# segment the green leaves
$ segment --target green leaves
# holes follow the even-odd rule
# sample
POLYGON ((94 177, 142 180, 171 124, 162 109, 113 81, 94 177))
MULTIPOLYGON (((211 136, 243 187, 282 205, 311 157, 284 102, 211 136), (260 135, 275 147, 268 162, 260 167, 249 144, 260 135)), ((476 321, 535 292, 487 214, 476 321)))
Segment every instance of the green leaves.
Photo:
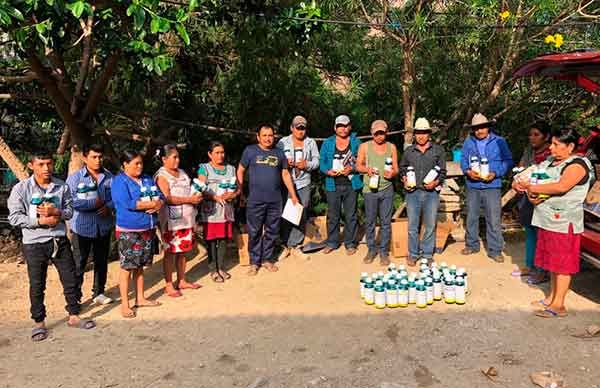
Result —
POLYGON ((173 58, 166 54, 162 54, 154 57, 143 57, 142 62, 143 67, 147 69, 150 72, 154 72, 160 76, 167 70, 173 66, 173 58))
POLYGON ((74 17, 79 18, 80 18, 82 14, 85 9, 85 5, 83 1, 80 0, 73 3, 66 4, 66 8, 70 10, 74 17))
POLYGON ((14 19, 18 21, 23 21, 24 19, 23 14, 17 9, 8 4, 2 3, 4 4, 0 4, 0 25, 7 25, 5 26, 11 25, 14 19))
POLYGON ((128 17, 133 15, 134 21, 134 29, 139 30, 143 28, 145 22, 146 16, 146 12, 143 7, 135 3, 133 3, 127 8, 126 13, 128 17))
POLYGON ((178 23, 176 26, 176 29, 179 35, 186 45, 189 45, 190 43, 190 39, 188 34, 185 28, 182 24, 178 23))
POLYGON ((159 32, 164 33, 169 31, 170 29, 170 21, 167 19, 156 15, 152 15, 151 26, 150 24, 151 33, 157 33, 159 32))

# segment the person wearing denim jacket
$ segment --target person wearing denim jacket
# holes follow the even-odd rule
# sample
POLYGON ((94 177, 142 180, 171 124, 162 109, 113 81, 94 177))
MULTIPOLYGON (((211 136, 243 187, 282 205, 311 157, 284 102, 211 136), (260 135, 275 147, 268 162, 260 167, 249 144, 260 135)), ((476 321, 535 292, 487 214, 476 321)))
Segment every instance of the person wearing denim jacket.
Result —
POLYGON ((461 161, 461 168, 466 178, 467 196, 466 200, 467 210, 465 247, 460 253, 467 255, 479 252, 480 248, 479 229, 479 213, 482 206, 484 210, 484 215, 486 222, 486 230, 487 252, 488 256, 497 262, 503 262, 502 250, 504 244, 501 225, 501 179, 509 172, 513 165, 512 155, 505 139, 492 132, 489 128, 495 121, 489 121, 482 113, 477 113, 473 118, 469 127, 472 132, 463 145, 461 161), (471 168, 470 162, 472 157, 477 157, 480 162, 482 158, 488 158, 490 175, 483 177, 471 168))
POLYGON ((357 214, 357 204, 358 192, 363 188, 363 182, 361 177, 355 169, 355 162, 361 142, 352 131, 350 119, 347 115, 339 115, 335 121, 335 134, 325 140, 320 151, 320 162, 319 167, 321 172, 326 175, 325 186, 328 206, 327 219, 327 234, 326 247, 322 252, 326 254, 330 253, 339 247, 340 220, 342 208, 345 216, 344 229, 344 243, 348 255, 356 254, 358 225, 357 214), (334 158, 338 154, 342 168, 334 170, 334 158))

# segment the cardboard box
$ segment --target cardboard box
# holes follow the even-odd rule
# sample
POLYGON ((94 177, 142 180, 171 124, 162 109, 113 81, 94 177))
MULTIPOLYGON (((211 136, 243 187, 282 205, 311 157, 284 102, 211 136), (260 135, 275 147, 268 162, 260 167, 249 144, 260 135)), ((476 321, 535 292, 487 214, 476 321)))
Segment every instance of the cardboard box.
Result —
POLYGON ((239 262, 240 265, 245 266, 250 266, 250 260, 248 246, 248 235, 245 230, 245 228, 242 228, 241 232, 236 229, 235 234, 235 239, 237 247, 239 262))

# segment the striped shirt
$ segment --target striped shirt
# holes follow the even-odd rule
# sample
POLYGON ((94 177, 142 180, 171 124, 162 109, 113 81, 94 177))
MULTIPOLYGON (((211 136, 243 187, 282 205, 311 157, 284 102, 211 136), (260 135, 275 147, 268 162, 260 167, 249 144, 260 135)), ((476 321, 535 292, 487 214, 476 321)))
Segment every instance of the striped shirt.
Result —
POLYGON ((64 221, 71 219, 73 212, 71 195, 68 187, 62 180, 52 177, 50 182, 46 189, 39 186, 32 175, 31 177, 16 184, 11 191, 7 203, 9 211, 9 221, 12 226, 21 228, 23 244, 28 244, 43 243, 57 237, 62 237, 66 236, 66 226, 64 221), (42 196, 47 195, 51 195, 54 206, 61 209, 61 221, 55 227, 50 227, 43 225, 39 225, 35 207, 31 205, 33 193, 42 196))
POLYGON ((112 215, 103 216, 97 215, 96 199, 83 199, 78 197, 78 185, 82 183, 86 185, 94 182, 97 186, 97 194, 106 207, 110 209, 114 208, 112 201, 111 188, 112 175, 109 171, 104 169, 98 176, 98 181, 96 182, 85 166, 68 177, 66 181, 70 189, 71 195, 73 199, 73 205, 74 213, 70 225, 72 232, 84 237, 93 238, 105 236, 111 232, 114 224, 114 219, 112 215))

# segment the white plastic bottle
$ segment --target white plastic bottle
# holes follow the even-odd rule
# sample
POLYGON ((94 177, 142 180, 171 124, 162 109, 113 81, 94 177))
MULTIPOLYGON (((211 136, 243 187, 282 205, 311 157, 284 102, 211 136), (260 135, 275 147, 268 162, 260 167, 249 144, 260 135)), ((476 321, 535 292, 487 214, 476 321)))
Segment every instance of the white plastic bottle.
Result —
POLYGON ((416 288, 415 277, 409 277, 408 282, 408 300, 409 304, 415 304, 416 302, 416 288))
POLYGON ((439 273, 434 273, 433 278, 433 297, 435 301, 439 301, 442 300, 442 296, 443 282, 442 284, 440 273, 438 272, 439 273))
POLYGON ((392 173, 392 159, 391 157, 387 157, 385 160, 384 171, 386 173, 392 173))
POLYGON ((426 290, 427 302, 428 305, 432 305, 434 301, 433 283, 433 279, 431 277, 427 277, 425 280, 425 286, 426 290))
POLYGON ((144 186, 140 189, 141 193, 140 196, 140 200, 144 202, 148 202, 151 201, 151 196, 146 186, 144 186))
POLYGON ((360 293, 361 299, 364 299, 364 288, 367 277, 368 279, 368 274, 367 272, 363 272, 361 273, 360 282, 360 293))
POLYGON ((444 279, 444 299, 445 303, 450 304, 454 304, 456 300, 455 288, 454 279, 452 276, 449 276, 444 279))
POLYGON ((407 307, 409 303, 409 299, 408 282, 405 278, 400 281, 400 285, 398 289, 398 303, 399 307, 407 307))
POLYGON ((91 200, 96 200, 98 196, 97 186, 95 182, 91 182, 87 184, 87 188, 86 199, 91 200))
POLYGON ((294 151, 294 163, 297 163, 303 160, 304 158, 303 149, 301 148, 295 148, 294 151))
POLYGON ((416 175, 414 169, 414 167, 408 165, 406 175, 407 182, 406 182, 409 189, 415 188, 416 186, 416 175))
POLYGON ((369 188, 373 190, 374 190, 378 189, 379 185, 379 180, 380 178, 378 169, 374 168, 373 167, 374 173, 374 174, 369 177, 369 188))
POLYGON ((332 168, 333 171, 338 172, 342 170, 343 170, 342 160, 340 155, 338 154, 334 154, 332 168))
POLYGON ((485 179, 490 173, 489 166, 489 162, 487 158, 483 157, 481 158, 480 167, 480 176, 485 179))
POLYGON ((236 177, 230 177, 228 181, 227 190, 228 193, 232 193, 236 191, 237 189, 237 181, 236 177))
POLYGON ((375 300, 374 299, 374 286, 373 281, 371 277, 367 277, 365 280, 364 287, 364 300, 367 305, 373 305, 375 300))
POLYGON ((464 285, 465 289, 465 293, 467 294, 469 293, 468 276, 468 275, 465 269, 465 268, 460 267, 457 271, 457 276, 459 276, 463 278, 464 285))
POLYGON ((480 167, 479 158, 476 156, 471 156, 470 159, 470 170, 478 174, 480 173, 480 167))
POLYGON ((455 303, 459 305, 464 305, 466 302, 466 294, 464 285, 464 281, 462 277, 457 277, 455 281, 455 287, 454 285, 455 293, 455 303))
POLYGON ((425 308, 427 305, 427 297, 425 285, 423 280, 418 280, 416 283, 416 306, 419 308, 425 308))
POLYGON ((37 208, 43 203, 43 199, 41 195, 38 193, 33 193, 29 207, 29 218, 32 220, 36 220, 38 217, 37 208))
POLYGON ((152 185, 150 189, 151 196, 151 200, 154 201, 158 201, 160 198, 159 191, 157 187, 157 186, 152 185))
POLYGON ((77 189, 77 198, 81 200, 83 200, 87 199, 87 189, 86 185, 82 182, 78 184, 77 189))
POLYGON ((434 168, 433 168, 428 172, 423 181, 424 184, 428 184, 436 180, 440 173, 441 169, 439 166, 434 166, 434 168))
POLYGON ((398 307, 398 287, 395 280, 390 280, 387 282, 386 291, 386 306, 391 308, 395 308, 398 307))
POLYGON ((396 271, 397 273, 396 269, 396 265, 394 263, 390 263, 388 266, 388 270, 389 272, 393 272, 396 271))
POLYGON ((375 307, 379 309, 382 309, 386 307, 386 294, 384 284, 382 280, 378 280, 375 284, 374 290, 375 302, 375 307))

